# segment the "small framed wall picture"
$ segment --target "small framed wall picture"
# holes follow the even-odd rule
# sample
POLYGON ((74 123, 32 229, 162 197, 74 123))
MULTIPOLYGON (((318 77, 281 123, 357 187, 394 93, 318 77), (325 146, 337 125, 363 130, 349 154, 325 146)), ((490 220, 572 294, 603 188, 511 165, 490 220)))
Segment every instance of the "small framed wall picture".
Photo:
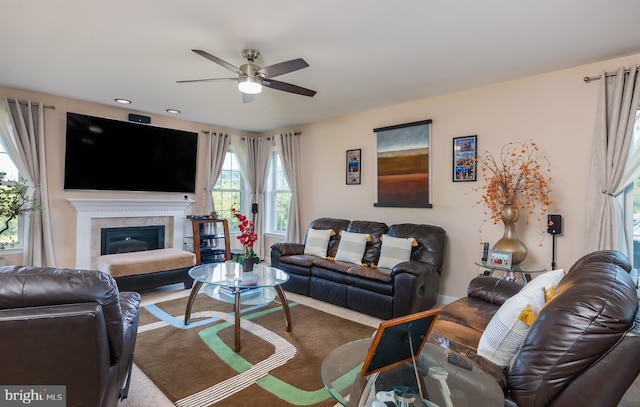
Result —
POLYGON ((512 252, 500 251, 493 250, 489 252, 488 261, 490 264, 497 267, 510 269, 512 264, 512 252))
POLYGON ((346 151, 346 185, 354 185, 361 184, 361 149, 354 149, 346 151))
POLYGON ((476 166, 477 146, 477 135, 471 136, 453 138, 453 182, 476 181, 477 177, 476 166))

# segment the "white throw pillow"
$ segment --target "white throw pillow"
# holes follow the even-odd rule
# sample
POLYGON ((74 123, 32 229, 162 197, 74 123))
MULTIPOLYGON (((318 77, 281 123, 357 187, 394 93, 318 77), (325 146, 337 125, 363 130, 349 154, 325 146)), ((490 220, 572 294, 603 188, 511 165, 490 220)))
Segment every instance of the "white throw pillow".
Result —
POLYGON ((414 238, 402 238, 392 237, 385 234, 381 236, 382 243, 380 257, 377 266, 379 267, 392 269, 397 264, 410 260, 411 252, 414 240, 414 238))
POLYGON ((328 248, 329 241, 333 231, 332 229, 321 230, 309 228, 306 239, 305 244, 304 250, 304 254, 309 255, 313 255, 321 257, 326 257, 328 248))
POLYGON ((564 269, 548 271, 542 274, 524 286, 519 293, 508 299, 496 312, 482 334, 478 346, 477 354, 504 368, 509 365, 512 359, 518 351, 531 327, 520 319, 521 313, 533 314, 533 320, 538 315, 545 303, 545 290, 549 291, 556 287, 564 275, 564 269))
POLYGON ((359 265, 362 264, 362 260, 367 242, 370 238, 370 234, 361 234, 343 231, 341 235, 339 244, 335 259, 337 261, 342 261, 359 265))

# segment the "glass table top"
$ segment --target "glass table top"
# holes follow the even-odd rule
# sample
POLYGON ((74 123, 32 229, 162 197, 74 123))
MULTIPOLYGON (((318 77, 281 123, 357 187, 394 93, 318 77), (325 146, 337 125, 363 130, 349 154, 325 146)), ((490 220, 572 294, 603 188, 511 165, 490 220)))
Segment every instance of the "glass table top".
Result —
POLYGON ((195 280, 208 285, 228 287, 242 287, 246 286, 261 287, 274 287, 282 284, 289 280, 289 275, 285 272, 276 268, 260 264, 254 265, 253 272, 243 272, 241 263, 232 263, 232 270, 227 271, 226 263, 209 263, 194 267, 189 271, 189 275, 195 280))
POLYGON ((489 269, 502 270, 507 271, 529 273, 538 273, 546 271, 545 267, 541 265, 533 263, 528 263, 524 262, 519 264, 514 265, 513 264, 511 268, 493 264, 487 261, 478 260, 473 263, 478 266, 489 269))
MULTIPOLYGON (((426 399, 420 402, 419 397, 411 405, 420 405, 432 407, 447 407, 447 402, 451 402, 455 405, 465 405, 477 407, 504 407, 504 394, 495 379, 485 372, 476 364, 462 355, 454 354, 456 358, 451 358, 451 352, 433 343, 426 343, 416 361, 417 368, 424 374, 424 388, 422 392, 426 399), (451 400, 444 400, 442 382, 435 377, 446 379, 451 400)), ((380 395, 388 395, 396 391, 397 382, 394 370, 389 370, 392 374, 385 377, 386 371, 366 377, 358 376, 372 341, 371 337, 347 343, 333 350, 324 360, 321 367, 321 376, 323 383, 334 399, 344 406, 362 406, 371 407, 377 405, 376 400, 381 400, 380 395), (373 381, 373 386, 366 386, 369 380, 373 381)), ((404 370, 414 374, 410 363, 404 370)))

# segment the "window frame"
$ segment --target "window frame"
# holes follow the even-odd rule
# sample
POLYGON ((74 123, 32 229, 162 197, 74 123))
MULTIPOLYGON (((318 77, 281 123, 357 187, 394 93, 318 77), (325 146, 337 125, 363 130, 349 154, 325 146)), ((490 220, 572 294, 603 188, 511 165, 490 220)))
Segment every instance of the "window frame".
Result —
POLYGON ((278 194, 289 194, 289 201, 286 207, 288 211, 292 192, 284 175, 284 171, 278 150, 275 146, 271 151, 267 176, 266 198, 265 201, 266 206, 265 215, 265 221, 267 233, 275 235, 286 235, 286 227, 288 224, 288 213, 287 216, 287 224, 284 229, 277 229, 278 209, 277 201, 278 199, 278 194), (283 175, 282 179, 287 185, 287 189, 278 189, 278 173, 283 175))
MULTIPOLYGON (((10 185, 14 181, 18 181, 21 177, 17 166, 9 154, 3 140, 0 140, 0 172, 5 172, 8 178, 1 182, 0 185, 10 185)), ((19 254, 28 248, 28 242, 26 242, 25 237, 27 235, 26 230, 28 223, 24 216, 20 216, 13 221, 17 223, 17 235, 16 239, 17 243, 13 248, 9 244, 0 254, 19 254)))
MULTIPOLYGON (((239 163, 238 156, 231 147, 225 152, 225 161, 217 180, 211 191, 211 196, 213 200, 215 209, 219 217, 224 218, 228 220, 230 233, 239 233, 238 222, 231 214, 230 208, 233 203, 237 204, 237 209, 244 213, 244 203, 246 194, 245 187, 245 183, 239 163), (236 173, 239 177, 239 188, 215 188, 221 180, 225 171, 236 173), (231 199, 227 207, 218 207, 224 205, 215 205, 216 199, 214 195, 216 193, 239 194, 239 200, 231 199), (231 164, 231 168, 225 168, 226 164, 231 164), (231 158, 231 163, 226 161, 231 158)), ((219 201, 224 204, 225 200, 223 195, 219 201)), ((233 180, 234 176, 232 173, 231 180, 233 180)))
MULTIPOLYGON (((623 224, 625 235, 627 248, 632 266, 635 268, 640 268, 640 233, 637 235, 638 239, 634 235, 635 212, 634 211, 634 198, 637 197, 640 199, 640 176, 635 181, 628 186, 624 193, 618 197, 618 202, 623 208, 623 224), (636 257, 634 246, 637 240, 639 252, 636 257), (636 183, 639 186, 635 187, 636 183)), ((632 143, 640 143, 640 106, 638 106, 635 122, 633 139, 632 143)), ((638 218, 639 230, 640 228, 640 210, 637 214, 638 218)))

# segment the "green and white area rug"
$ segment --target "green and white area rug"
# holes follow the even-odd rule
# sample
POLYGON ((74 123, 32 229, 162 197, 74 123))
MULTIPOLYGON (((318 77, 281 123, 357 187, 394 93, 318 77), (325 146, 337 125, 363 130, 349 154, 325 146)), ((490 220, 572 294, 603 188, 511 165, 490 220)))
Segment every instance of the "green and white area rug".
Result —
POLYGON ((349 341, 371 336, 374 328, 354 322, 296 303, 290 303, 293 332, 286 332, 284 314, 280 305, 275 303, 244 307, 242 311, 241 352, 233 352, 234 331, 232 305, 220 302, 201 294, 195 302, 190 326, 184 326, 183 319, 187 297, 145 306, 141 309, 140 324, 135 353, 135 363, 165 394, 170 400, 180 407, 229 406, 334 406, 335 402, 324 387, 320 375, 321 362, 331 350, 349 341))

